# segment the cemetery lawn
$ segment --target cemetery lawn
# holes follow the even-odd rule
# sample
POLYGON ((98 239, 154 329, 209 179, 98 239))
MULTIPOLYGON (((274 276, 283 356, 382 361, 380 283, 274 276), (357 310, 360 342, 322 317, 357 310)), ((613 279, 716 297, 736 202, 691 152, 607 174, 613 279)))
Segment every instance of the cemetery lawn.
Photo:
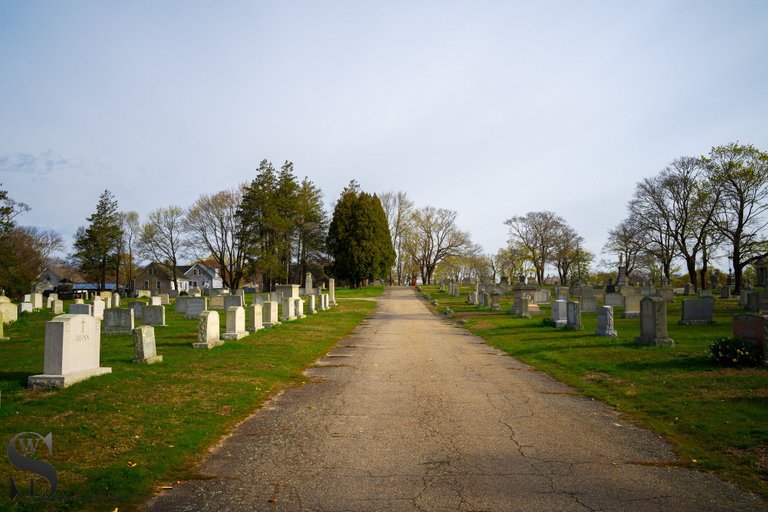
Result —
POLYGON ((356 298, 371 298, 380 296, 384 290, 384 285, 370 285, 365 287, 355 288, 350 288, 346 287, 342 288, 337 287, 335 290, 336 299, 343 298, 341 299, 356 298))
MULTIPOLYGON (((53 435, 53 455, 44 459, 57 470, 58 491, 52 500, 39 507, 9 501, 8 482, 12 473, 28 488, 29 474, 12 467, 5 456, 0 464, 0 482, 6 482, 0 495, 0 510, 133 510, 162 485, 173 485, 178 480, 196 478, 195 467, 204 457, 208 448, 271 397, 283 389, 307 381, 301 372, 345 337, 375 309, 374 301, 346 300, 330 310, 253 334, 238 341, 229 341, 213 350, 193 349, 197 334, 197 320, 187 320, 171 306, 166 308, 167 327, 156 327, 157 351, 165 361, 152 365, 132 364, 133 350, 131 335, 101 335, 101 366, 111 367, 113 373, 91 379, 57 391, 30 391, 26 389, 27 376, 43 373, 44 323, 53 317, 48 311, 26 314, 4 331, 12 340, 0 342, 0 429, 3 449, 15 434, 26 431, 53 435)), ((47 492, 48 486, 42 478, 37 485, 41 492, 47 492)))
POLYGON ((439 301, 439 307, 431 306, 442 314, 447 306, 455 311, 454 320, 467 320, 464 326, 490 344, 576 388, 580 392, 605 402, 636 423, 652 429, 670 441, 676 449, 679 460, 669 462, 669 466, 682 466, 713 472, 745 489, 768 498, 768 369, 717 366, 709 362, 709 344, 721 338, 730 338, 732 316, 745 310, 737 304, 739 299, 715 300, 715 324, 694 326, 677 325, 682 309, 680 296, 668 308, 668 334, 675 342, 674 347, 639 347, 633 341, 640 334, 639 319, 621 319, 622 308, 613 308, 618 338, 597 337, 593 334, 597 325, 596 313, 582 313, 583 331, 571 331, 542 326, 542 319, 550 317, 549 305, 541 305, 542 313, 529 319, 517 319, 506 313, 512 306, 512 297, 502 297, 500 313, 465 304, 467 288, 462 288, 460 297, 450 297, 436 287, 428 286, 421 289, 439 301))

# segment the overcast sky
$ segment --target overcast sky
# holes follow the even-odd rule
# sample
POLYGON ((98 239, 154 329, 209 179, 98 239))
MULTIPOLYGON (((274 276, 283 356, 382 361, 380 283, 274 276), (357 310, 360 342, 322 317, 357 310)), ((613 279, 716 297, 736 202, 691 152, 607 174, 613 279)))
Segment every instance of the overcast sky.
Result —
POLYGON ((0 181, 11 197, 32 207, 19 223, 58 230, 68 243, 107 187, 116 195, 121 209, 145 213, 172 204, 188 207, 202 192, 215 192, 252 179, 260 160, 293 161, 298 178, 308 177, 323 190, 329 212, 343 187, 354 177, 370 193, 404 189, 416 204, 458 210, 458 222, 489 254, 504 246, 508 237, 504 219, 534 210, 552 210, 565 218, 586 240, 587 247, 599 256, 608 230, 625 217, 627 202, 638 179, 653 175, 678 156, 706 154, 712 146, 737 141, 768 149, 768 1, 502 1, 193 2, 189 1, 105 2, 2 0, 0 4, 0 181))

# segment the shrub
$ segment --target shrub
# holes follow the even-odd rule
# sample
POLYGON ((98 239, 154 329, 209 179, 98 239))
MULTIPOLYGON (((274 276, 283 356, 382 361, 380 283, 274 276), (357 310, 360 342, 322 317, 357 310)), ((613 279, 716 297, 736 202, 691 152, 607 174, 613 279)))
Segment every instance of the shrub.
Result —
POLYGON ((728 365, 734 365, 739 367, 746 366, 754 366, 760 363, 759 353, 757 345, 751 341, 728 338, 724 338, 710 345, 710 360, 716 363, 728 365))
POLYGON ((546 318, 542 319, 542 325, 546 327, 558 327, 553 319, 548 317, 549 318, 546 318))

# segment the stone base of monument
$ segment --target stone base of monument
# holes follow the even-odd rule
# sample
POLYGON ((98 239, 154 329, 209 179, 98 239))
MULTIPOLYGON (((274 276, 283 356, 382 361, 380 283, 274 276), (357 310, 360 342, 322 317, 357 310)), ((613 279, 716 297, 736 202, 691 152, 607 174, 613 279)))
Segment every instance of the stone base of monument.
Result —
POLYGON ((242 331, 240 332, 226 332, 222 334, 222 339, 225 340, 238 340, 247 337, 249 333, 246 331, 242 331))
POLYGON ((30 389, 54 389, 67 387, 75 383, 100 375, 111 373, 112 369, 109 367, 100 367, 84 371, 70 373, 63 375, 49 375, 41 374, 28 377, 28 383, 27 387, 30 389))
POLYGON ((600 336, 613 337, 617 337, 617 331, 612 329, 606 329, 598 327, 595 331, 595 335, 600 336))
POLYGON ((219 340, 221 341, 198 342, 192 344, 192 347, 198 349, 211 349, 224 344, 224 340, 219 340))
POLYGON ((670 338, 648 338, 640 336, 635 338, 635 343, 639 345, 660 346, 674 346, 674 340, 670 338))
POLYGON ((149 357, 142 359, 135 359, 134 358, 133 363, 145 364, 152 364, 159 363, 163 361, 163 356, 161 355, 156 355, 154 356, 149 357))

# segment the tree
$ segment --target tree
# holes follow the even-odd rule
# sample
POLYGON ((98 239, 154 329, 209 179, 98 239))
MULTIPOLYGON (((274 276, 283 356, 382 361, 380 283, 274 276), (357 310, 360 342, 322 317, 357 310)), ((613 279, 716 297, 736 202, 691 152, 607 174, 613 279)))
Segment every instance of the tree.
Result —
POLYGON ((661 266, 664 280, 671 281, 671 265, 678 252, 672 225, 671 205, 665 194, 664 185, 660 176, 646 178, 637 184, 633 197, 629 205, 630 214, 646 237, 645 253, 654 256, 661 266))
POLYGON ((768 225, 768 155, 753 146, 732 143, 722 146, 714 147, 704 161, 706 166, 709 180, 722 191, 716 206, 713 219, 715 228, 731 246, 731 255, 734 271, 736 293, 741 291, 744 268, 748 265, 768 256, 768 238, 766 232, 768 225))
POLYGON ((609 231, 608 239, 603 249, 604 252, 617 255, 626 267, 626 273, 628 278, 636 268, 646 246, 648 242, 644 231, 631 215, 629 218, 625 219, 615 227, 609 231))
MULTIPOLYGON (((412 215, 414 207, 414 203, 407 197, 406 193, 401 191, 395 192, 390 191, 381 195, 381 200, 387 219, 392 240, 392 244, 396 254, 395 265, 395 270, 398 286, 402 285, 404 274, 404 260, 405 256, 404 245, 404 241, 407 235, 407 231, 412 228, 412 215)), ((394 281, 390 275, 390 285, 394 281)))
POLYGON ((29 211, 30 207, 24 203, 19 203, 8 197, 7 191, 0 189, 0 237, 9 232, 15 227, 15 218, 21 214, 29 211))
POLYGON ((121 245, 123 253, 127 250, 127 258, 128 256, 126 279, 127 286, 131 287, 134 280, 135 261, 134 260, 134 250, 136 250, 141 231, 141 226, 138 213, 134 211, 120 212, 120 222, 122 235, 123 239, 121 245))
POLYGON ((311 265, 319 268, 324 259, 325 249, 325 240, 328 230, 328 218, 323 206, 321 190, 305 177, 301 183, 297 192, 297 200, 295 224, 295 240, 297 269, 299 273, 297 282, 306 285, 304 278, 311 265))
POLYGON ((191 249, 198 259, 204 259, 209 256, 213 258, 218 265, 223 281, 228 288, 238 288, 244 276, 245 264, 245 257, 244 248, 241 242, 243 236, 240 219, 237 214, 243 195, 243 186, 232 190, 226 190, 211 194, 204 194, 199 197, 192 206, 188 209, 184 226, 190 237, 191 249))
POLYGON ((506 220, 505 224, 509 226, 510 232, 510 243, 523 250, 527 259, 533 264, 539 286, 543 286, 546 264, 552 261, 557 247, 557 241, 565 222, 562 218, 550 211, 529 212, 524 216, 514 216, 506 220))
POLYGON ((77 263, 81 272, 97 280, 100 289, 106 289, 106 275, 111 263, 114 252, 122 235, 120 230, 117 201, 109 190, 105 190, 100 196, 95 212, 87 218, 89 225, 78 229, 75 236, 73 258, 77 263))
POLYGON ((139 237, 139 246, 143 256, 166 266, 171 274, 174 284, 174 290, 179 290, 177 265, 180 258, 184 256, 188 245, 185 229, 185 211, 180 207, 172 205, 152 211, 148 216, 147 222, 142 226, 139 237))
POLYGON ((385 213, 378 197, 361 191, 356 181, 352 180, 342 192, 335 206, 327 238, 328 251, 333 257, 332 272, 337 278, 349 280, 353 287, 357 287, 366 280, 386 277, 395 257, 385 213))
POLYGON ((414 211, 412 218, 412 229, 410 235, 413 239, 410 247, 413 252, 413 256, 419 265, 422 281, 426 284, 431 284, 435 268, 444 260, 449 257, 466 255, 469 249, 475 248, 468 233, 460 230, 456 224, 457 211, 428 206, 414 211))

